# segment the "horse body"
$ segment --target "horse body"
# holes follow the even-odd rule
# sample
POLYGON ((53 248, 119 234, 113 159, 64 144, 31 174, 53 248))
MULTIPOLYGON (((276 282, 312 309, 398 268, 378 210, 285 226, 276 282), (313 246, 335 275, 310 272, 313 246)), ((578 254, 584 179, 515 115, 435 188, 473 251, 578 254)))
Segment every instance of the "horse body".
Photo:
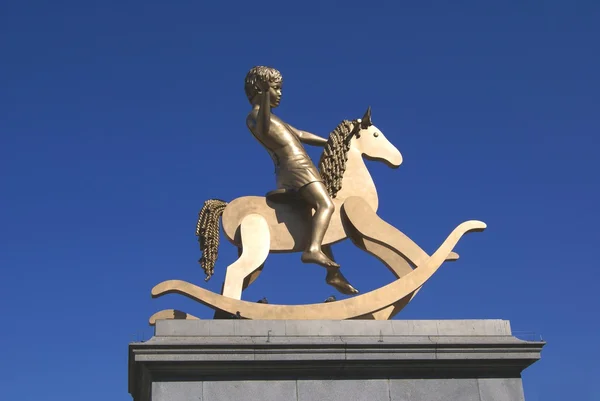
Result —
MULTIPOLYGON (((239 248, 243 247, 239 229, 243 219, 248 215, 255 214, 264 218, 269 228, 270 242, 269 252, 302 252, 305 248, 306 242, 310 235, 312 210, 301 201, 290 199, 290 202, 275 202, 259 196, 245 196, 234 200, 228 204, 223 213, 223 225, 224 233, 231 243, 239 248)), ((351 143, 341 189, 333 200, 335 206, 335 210, 323 241, 323 245, 330 245, 348 237, 342 222, 341 211, 344 200, 351 196, 361 196, 375 212, 379 203, 375 186, 357 146, 352 141, 351 143)), ((384 142, 385 138, 379 137, 380 142, 384 142)))

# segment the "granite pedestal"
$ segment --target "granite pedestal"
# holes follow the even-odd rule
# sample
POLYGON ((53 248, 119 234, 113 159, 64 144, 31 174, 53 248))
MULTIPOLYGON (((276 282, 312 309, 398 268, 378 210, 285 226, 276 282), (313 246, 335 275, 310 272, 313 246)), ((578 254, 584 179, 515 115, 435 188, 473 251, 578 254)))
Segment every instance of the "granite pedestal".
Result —
POLYGON ((385 321, 263 321, 241 320, 161 320, 156 323, 155 335, 146 342, 129 344, 129 391, 135 401, 222 401, 226 400, 261 401, 317 401, 358 400, 379 401, 524 401, 521 371, 539 359, 544 342, 523 341, 512 336, 509 321, 493 320, 414 321, 399 320, 385 321))

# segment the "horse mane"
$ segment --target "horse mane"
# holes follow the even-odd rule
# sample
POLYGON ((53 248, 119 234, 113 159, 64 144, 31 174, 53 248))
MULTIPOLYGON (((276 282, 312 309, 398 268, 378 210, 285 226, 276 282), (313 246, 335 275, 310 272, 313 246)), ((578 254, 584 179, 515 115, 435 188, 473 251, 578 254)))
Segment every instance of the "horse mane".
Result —
POLYGON ((319 162, 319 170, 325 186, 330 196, 334 199, 342 186, 342 181, 346 167, 346 163, 348 159, 347 154, 350 148, 350 143, 349 138, 352 133, 352 126, 355 125, 356 121, 343 120, 331 133, 325 146, 319 162))

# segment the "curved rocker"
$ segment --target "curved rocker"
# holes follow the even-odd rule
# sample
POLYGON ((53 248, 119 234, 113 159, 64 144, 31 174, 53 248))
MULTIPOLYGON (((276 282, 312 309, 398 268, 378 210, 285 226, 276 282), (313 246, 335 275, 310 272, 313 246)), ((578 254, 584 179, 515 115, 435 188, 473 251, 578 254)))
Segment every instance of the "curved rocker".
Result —
POLYGON ((176 293, 189 297, 210 307, 247 319, 295 319, 300 320, 323 319, 350 319, 371 314, 393 305, 412 294, 426 282, 449 256, 455 246, 463 235, 470 232, 481 231, 486 228, 485 223, 473 220, 465 222, 456 227, 434 254, 412 271, 391 283, 374 291, 352 298, 332 303, 301 305, 279 305, 254 303, 226 297, 181 280, 169 280, 161 283, 153 288, 152 294, 154 298, 171 293, 176 293))
MULTIPOLYGON (((430 256, 407 236, 399 230, 380 218, 367 202, 362 197, 354 196, 349 198, 344 202, 342 211, 346 221, 346 225, 349 237, 357 247, 371 254, 384 263, 393 274, 399 279, 412 271, 413 267, 418 266, 430 256)), ((379 311, 364 316, 360 316, 359 319, 389 320, 404 308, 414 297, 420 288, 393 304, 379 311)), ((450 252, 446 261, 455 261, 460 257, 454 252, 450 252)))
POLYGON ((164 320, 168 319, 173 320, 173 319, 178 320, 201 320, 195 316, 189 314, 175 309, 167 309, 154 313, 149 319, 149 325, 154 326, 157 320, 164 320))

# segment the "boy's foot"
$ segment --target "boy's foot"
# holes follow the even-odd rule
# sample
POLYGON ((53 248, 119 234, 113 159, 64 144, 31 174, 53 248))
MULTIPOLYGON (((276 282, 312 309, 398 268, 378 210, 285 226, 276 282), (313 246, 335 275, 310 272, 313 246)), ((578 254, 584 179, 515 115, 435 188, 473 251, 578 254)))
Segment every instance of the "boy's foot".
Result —
POLYGON ((302 254, 301 258, 302 262, 307 263, 315 263, 320 265, 326 268, 339 268, 340 266, 329 258, 323 252, 319 250, 320 251, 306 251, 302 254))
POLYGON ((335 288, 340 292, 347 295, 352 295, 360 292, 354 288, 346 279, 341 272, 339 268, 329 268, 327 273, 326 280, 327 284, 331 285, 335 288))

